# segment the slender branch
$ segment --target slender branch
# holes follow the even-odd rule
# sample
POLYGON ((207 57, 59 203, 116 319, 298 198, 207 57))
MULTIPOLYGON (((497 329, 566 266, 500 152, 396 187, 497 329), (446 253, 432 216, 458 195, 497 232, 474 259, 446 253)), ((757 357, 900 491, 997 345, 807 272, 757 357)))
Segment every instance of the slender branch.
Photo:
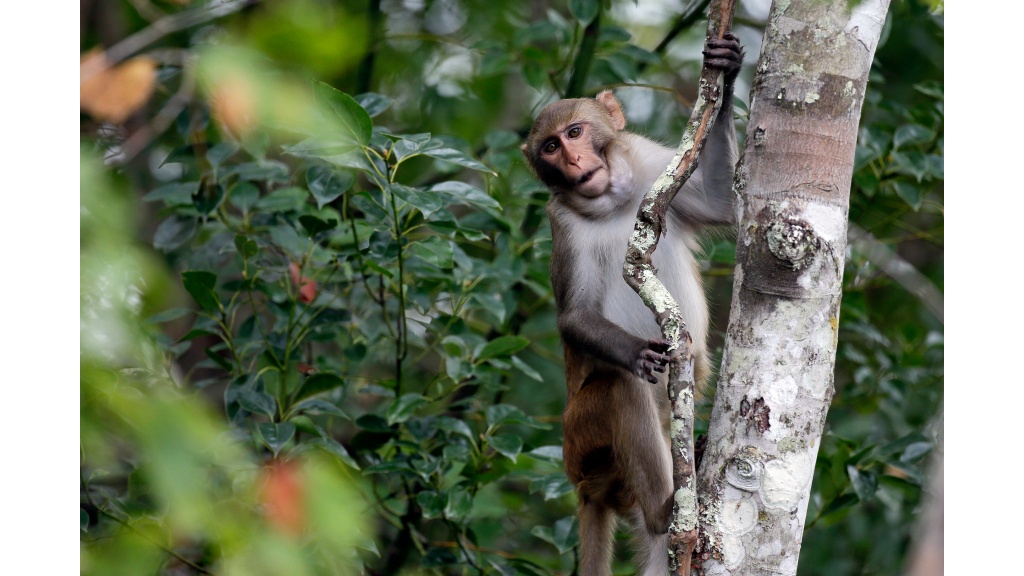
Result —
POLYGON ((582 41, 574 63, 572 74, 564 94, 564 98, 576 98, 582 96, 597 46, 597 41, 600 31, 600 24, 601 16, 600 10, 593 20, 585 28, 582 41))
MULTIPOLYGON (((699 2, 692 5, 691 9, 679 15, 667 34, 652 51, 657 54, 663 54, 670 43, 682 32, 689 29, 697 22, 703 18, 704 12, 711 0, 700 0, 699 2)), ((646 62, 640 65, 640 72, 646 67, 646 62)))
POLYGON ((190 101, 195 91, 196 85, 195 63, 193 58, 186 58, 182 68, 182 80, 178 90, 167 101, 150 122, 137 130, 125 141, 121 148, 120 154, 115 157, 115 164, 123 166, 130 162, 156 138, 167 130, 190 101))
MULTIPOLYGON (((105 55, 105 63, 107 67, 114 66, 158 40, 170 34, 228 15, 257 2, 259 0, 221 0, 191 10, 163 18, 157 21, 106 50, 105 55)), ((79 80, 83 83, 102 68, 86 71, 79 80)))
POLYGON ((381 34, 382 21, 381 0, 369 0, 368 11, 368 22, 369 32, 366 52, 358 70, 357 93, 369 92, 372 87, 372 81, 374 66, 381 34))
POLYGON ((861 227, 851 222, 848 229, 848 236, 850 243, 855 250, 861 253, 910 293, 916 296, 940 322, 943 322, 944 312, 944 296, 930 280, 886 245, 861 227))
POLYGON ((157 541, 148 534, 140 530, 125 520, 110 512, 106 509, 98 505, 94 500, 89 490, 89 486, 82 472, 80 470, 80 478, 83 488, 83 493, 88 504, 96 509, 98 513, 116 522, 136 534, 140 536, 151 544, 185 565, 202 574, 214 574, 205 568, 189 560, 157 541))
MULTIPOLYGON (((653 312, 666 340, 672 343, 670 349, 679 351, 670 364, 668 394, 672 404, 671 443, 674 488, 672 521, 669 527, 669 567, 672 575, 689 576, 692 555, 697 541, 698 517, 693 438, 694 407, 693 402, 694 373, 691 340, 677 303, 656 275, 651 258, 665 229, 666 213, 671 201, 696 169, 705 141, 722 106, 721 99, 724 87, 724 76, 721 71, 705 65, 701 74, 697 102, 683 135, 675 156, 663 175, 657 179, 641 203, 623 267, 623 277, 653 312)), ((709 7, 707 38, 722 38, 731 26, 735 0, 714 0, 709 7)))

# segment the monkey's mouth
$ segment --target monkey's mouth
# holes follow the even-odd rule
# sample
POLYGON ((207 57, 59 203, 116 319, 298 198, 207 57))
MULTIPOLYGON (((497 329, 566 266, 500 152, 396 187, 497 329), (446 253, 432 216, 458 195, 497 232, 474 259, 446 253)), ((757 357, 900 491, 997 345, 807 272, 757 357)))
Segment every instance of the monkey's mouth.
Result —
POLYGON ((578 185, 582 185, 586 183, 592 179, 594 175, 600 168, 600 167, 592 170, 582 175, 578 180, 576 184, 578 185))

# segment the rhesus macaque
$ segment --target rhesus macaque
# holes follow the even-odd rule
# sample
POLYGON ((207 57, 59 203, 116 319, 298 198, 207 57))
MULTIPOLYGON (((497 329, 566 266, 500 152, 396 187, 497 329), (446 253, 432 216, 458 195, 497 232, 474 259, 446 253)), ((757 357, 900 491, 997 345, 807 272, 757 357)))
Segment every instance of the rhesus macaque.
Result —
MULTIPOLYGON (((644 576, 667 575, 667 531, 672 505, 672 479, 668 432, 669 403, 663 375, 669 361, 668 346, 652 314, 621 276, 625 253, 640 201, 674 156, 675 150, 624 130, 625 117, 614 95, 606 90, 595 98, 570 99, 551 103, 539 116, 521 149, 538 176, 553 191, 547 209, 552 229, 551 279, 558 309, 558 326, 563 342, 568 394, 563 418, 565 467, 579 498, 580 572, 581 576, 610 576, 615 514, 630 520, 644 576)), ((675 197, 668 212, 667 230, 652 258, 658 274, 679 305, 691 337, 698 387, 709 375, 706 340, 709 322, 707 305, 694 252, 700 249, 694 234, 702 227, 734 224, 732 181, 737 152, 732 103, 733 85, 743 57, 738 39, 730 33, 725 39, 709 41, 704 52, 707 64, 725 71, 723 104, 701 155, 698 169, 675 197)))

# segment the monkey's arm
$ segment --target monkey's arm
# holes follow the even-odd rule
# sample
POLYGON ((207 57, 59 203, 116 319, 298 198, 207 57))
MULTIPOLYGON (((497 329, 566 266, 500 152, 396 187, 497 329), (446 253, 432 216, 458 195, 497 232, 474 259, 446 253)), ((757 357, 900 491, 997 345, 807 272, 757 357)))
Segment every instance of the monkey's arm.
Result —
POLYGON ((604 317, 602 307, 606 278, 602 277, 602 267, 593 259, 593 255, 575 248, 584 244, 570 234, 575 227, 572 222, 579 217, 567 211, 550 208, 553 240, 551 262, 551 279, 558 308, 558 328, 565 344, 598 359, 620 367, 653 383, 658 381, 653 372, 664 372, 670 358, 667 354, 669 343, 662 339, 646 339, 633 335, 617 324, 604 317))
POLYGON ((707 66, 723 70, 725 75, 723 92, 720 97, 722 105, 704 147, 697 170, 673 201, 672 208, 686 222, 707 226, 730 225, 734 223, 732 184, 734 170, 738 155, 732 101, 735 82, 743 57, 743 51, 736 37, 731 33, 727 33, 724 39, 709 41, 704 52, 707 66))

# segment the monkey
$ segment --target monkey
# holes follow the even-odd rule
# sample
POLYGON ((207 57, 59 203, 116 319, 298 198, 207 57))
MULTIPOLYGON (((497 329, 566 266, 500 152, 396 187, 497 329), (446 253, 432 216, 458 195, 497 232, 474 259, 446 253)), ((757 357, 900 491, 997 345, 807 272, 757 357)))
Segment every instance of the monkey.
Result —
MULTIPOLYGON (((626 121, 619 102, 609 90, 592 98, 566 99, 550 103, 536 119, 521 149, 533 171, 552 191, 546 207, 552 234, 550 272, 565 363, 567 398, 563 416, 563 466, 578 495, 579 573, 584 576, 610 576, 616 516, 629 520, 643 576, 667 575, 667 532, 672 506, 672 478, 668 428, 670 408, 663 374, 672 357, 653 315, 620 275, 627 246, 641 199, 673 157, 676 151, 625 129, 626 121)), ((706 65, 723 70, 725 76, 722 105, 702 153, 698 168, 672 201, 667 217, 667 230, 652 258, 658 275, 678 303, 691 336, 697 386, 701 387, 709 374, 706 339, 710 320, 696 256, 700 251, 696 231, 707 228, 735 225, 732 177, 738 154, 731 96, 744 53, 737 38, 728 32, 723 39, 708 40, 704 53, 706 65)))

